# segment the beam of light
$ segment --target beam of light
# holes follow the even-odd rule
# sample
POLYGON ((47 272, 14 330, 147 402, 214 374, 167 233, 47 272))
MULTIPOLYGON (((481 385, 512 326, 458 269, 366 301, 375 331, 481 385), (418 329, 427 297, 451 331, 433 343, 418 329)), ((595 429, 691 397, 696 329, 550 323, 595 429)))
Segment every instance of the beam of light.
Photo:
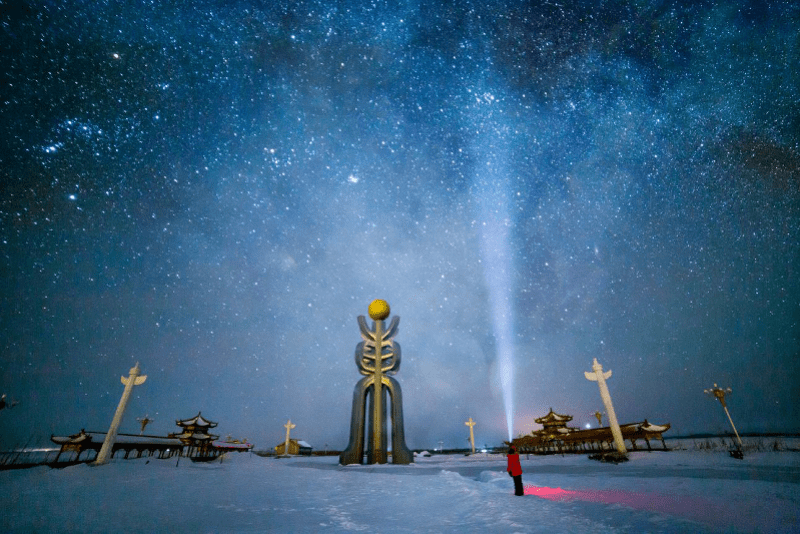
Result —
POLYGON ((514 370, 513 332, 514 324, 512 285, 513 260, 510 243, 512 226, 509 209, 508 179, 501 166, 496 165, 496 158, 490 158, 485 163, 486 167, 477 171, 483 175, 476 177, 472 191, 478 208, 480 231, 481 256, 485 280, 489 295, 491 317, 494 336, 497 361, 496 376, 501 389, 505 411, 509 441, 511 441, 513 428, 514 370))

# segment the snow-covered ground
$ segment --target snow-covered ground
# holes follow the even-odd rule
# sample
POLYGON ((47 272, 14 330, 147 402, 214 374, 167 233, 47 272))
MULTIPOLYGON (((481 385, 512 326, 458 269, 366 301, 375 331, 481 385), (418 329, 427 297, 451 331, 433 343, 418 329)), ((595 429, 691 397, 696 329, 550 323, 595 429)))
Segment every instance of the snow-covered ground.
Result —
POLYGON ((401 532, 599 532, 800 532, 800 452, 751 452, 739 461, 722 452, 672 451, 631 453, 629 462, 615 465, 590 460, 584 455, 522 457, 526 496, 514 497, 512 481, 505 472, 505 457, 497 455, 434 455, 407 466, 340 466, 336 457, 263 458, 247 453, 233 453, 211 464, 196 464, 184 459, 115 460, 104 466, 78 465, 62 469, 44 467, 0 472, 0 490, 4 496, 0 522, 1 532, 401 532))

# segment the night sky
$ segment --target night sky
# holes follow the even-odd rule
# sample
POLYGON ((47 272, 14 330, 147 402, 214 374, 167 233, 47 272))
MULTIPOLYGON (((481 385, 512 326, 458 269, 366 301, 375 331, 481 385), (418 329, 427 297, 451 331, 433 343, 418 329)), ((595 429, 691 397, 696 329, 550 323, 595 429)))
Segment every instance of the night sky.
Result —
POLYGON ((292 434, 320 450, 347 446, 353 388, 360 377, 352 356, 360 337, 357 321, 374 298, 386 299, 399 317, 406 439, 410 448, 466 447, 471 416, 478 446, 507 440, 506 396, 515 434, 541 428, 533 422, 551 408, 574 416, 572 426, 598 425, 591 413, 603 409, 596 383, 584 379, 594 357, 613 372, 609 387, 620 422, 672 423, 669 435, 730 430, 721 406, 702 392, 716 383, 734 389, 727 402, 738 431, 800 431, 800 4, 793 2, 548 1, 544 2, 406 1, 11 1, 0 2, 0 390, 21 403, 0 413, 0 444, 47 443, 50 435, 107 429, 123 390, 120 379, 138 361, 148 381, 134 391, 121 431, 138 433, 137 416, 154 418, 147 434, 174 432, 175 420, 201 414, 218 423, 217 432, 270 448, 284 439, 287 418, 297 425, 292 434))

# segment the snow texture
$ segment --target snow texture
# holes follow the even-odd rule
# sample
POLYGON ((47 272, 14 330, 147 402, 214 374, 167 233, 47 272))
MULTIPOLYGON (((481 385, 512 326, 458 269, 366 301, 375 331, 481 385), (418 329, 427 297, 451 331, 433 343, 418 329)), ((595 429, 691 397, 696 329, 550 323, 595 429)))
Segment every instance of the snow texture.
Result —
POLYGON ((800 455, 792 452, 760 452, 747 454, 741 462, 721 452, 675 451, 631 454, 629 462, 615 466, 590 460, 585 456, 522 457, 525 497, 513 496, 513 483, 506 473, 503 455, 435 455, 429 458, 418 456, 413 465, 339 466, 335 457, 262 458, 248 453, 230 454, 213 463, 201 464, 183 460, 115 460, 104 466, 78 465, 62 469, 38 468, 0 472, 0 490, 6 497, 0 520, 0 532, 470 532, 524 533, 545 532, 636 532, 797 532, 800 497, 800 455))

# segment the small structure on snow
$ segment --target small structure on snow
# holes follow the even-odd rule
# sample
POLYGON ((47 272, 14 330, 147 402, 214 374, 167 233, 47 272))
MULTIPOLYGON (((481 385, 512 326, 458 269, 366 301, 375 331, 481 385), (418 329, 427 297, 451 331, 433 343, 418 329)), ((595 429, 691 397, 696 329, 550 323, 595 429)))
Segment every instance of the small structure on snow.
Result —
POLYGON ((293 455, 297 455, 310 456, 312 453, 312 446, 306 442, 301 440, 289 439, 289 450, 287 454, 286 449, 286 442, 283 442, 275 447, 276 455, 280 456, 293 455))

